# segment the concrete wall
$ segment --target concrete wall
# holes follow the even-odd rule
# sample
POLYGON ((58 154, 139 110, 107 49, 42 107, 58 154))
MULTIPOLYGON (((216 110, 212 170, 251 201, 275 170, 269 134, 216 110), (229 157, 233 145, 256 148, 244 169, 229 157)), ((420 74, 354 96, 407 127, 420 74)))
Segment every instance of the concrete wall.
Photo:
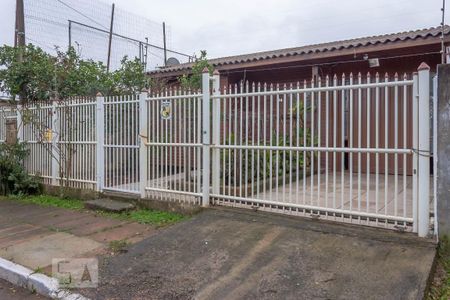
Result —
POLYGON ((438 65, 438 99, 437 122, 437 153, 438 157, 437 172, 438 179, 437 194, 438 198, 437 207, 438 227, 439 237, 450 236, 450 64, 438 65))

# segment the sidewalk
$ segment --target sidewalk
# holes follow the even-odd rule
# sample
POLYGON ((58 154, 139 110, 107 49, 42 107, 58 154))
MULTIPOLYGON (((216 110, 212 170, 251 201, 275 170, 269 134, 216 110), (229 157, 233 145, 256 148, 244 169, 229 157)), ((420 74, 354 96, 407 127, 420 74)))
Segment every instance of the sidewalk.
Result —
POLYGON ((0 257, 24 266, 32 270, 36 270, 51 275, 51 264, 53 258, 88 258, 110 253, 110 243, 116 241, 125 241, 131 245, 155 233, 156 229, 151 226, 99 216, 89 211, 74 211, 60 208, 46 207, 6 200, 0 200, 0 257))

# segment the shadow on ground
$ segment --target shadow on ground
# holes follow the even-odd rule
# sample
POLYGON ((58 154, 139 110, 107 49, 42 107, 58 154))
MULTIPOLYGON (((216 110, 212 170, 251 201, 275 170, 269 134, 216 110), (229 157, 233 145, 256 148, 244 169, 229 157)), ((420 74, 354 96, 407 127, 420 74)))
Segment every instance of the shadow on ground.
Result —
POLYGON ((87 289, 79 292, 94 299, 312 299, 415 299, 423 297, 435 253, 435 245, 408 234, 361 227, 325 223, 312 220, 238 210, 210 209, 189 220, 171 227, 132 246, 127 253, 103 259, 100 268, 100 285, 98 289, 87 289))

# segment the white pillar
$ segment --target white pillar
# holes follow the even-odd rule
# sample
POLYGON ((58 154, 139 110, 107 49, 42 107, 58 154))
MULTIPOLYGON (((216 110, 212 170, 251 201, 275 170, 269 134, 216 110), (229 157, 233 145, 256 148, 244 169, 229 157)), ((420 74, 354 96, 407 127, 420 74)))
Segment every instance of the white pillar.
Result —
POLYGON ((23 141, 23 128, 22 111, 22 105, 17 105, 16 117, 17 127, 17 142, 19 143, 23 141))
MULTIPOLYGON (((214 98, 212 102, 213 107, 212 111, 212 145, 220 145, 220 98, 214 98)), ((212 194, 219 194, 220 190, 220 149, 216 148, 213 148, 212 153, 212 165, 211 163, 212 171, 212 194)), ((213 95, 217 96, 220 95, 220 76, 218 71, 216 70, 213 75, 213 95)))
POLYGON ((147 147, 148 139, 148 102, 147 100, 148 96, 146 91, 142 91, 139 97, 139 147, 139 178, 140 194, 141 198, 145 198, 146 194, 147 177, 148 169, 148 145, 147 147))
POLYGON ((418 152, 419 156, 418 161, 418 235, 421 237, 426 237, 429 232, 430 210, 429 206, 430 200, 430 68, 426 63, 422 63, 418 69, 419 91, 419 106, 418 113, 419 127, 418 152))
POLYGON ((97 139, 96 156, 97 191, 102 192, 104 185, 104 174, 105 170, 104 165, 104 128, 105 124, 104 115, 104 97, 99 93, 96 98, 96 141, 97 139))
POLYGON ((59 185, 59 172, 60 154, 58 150, 59 136, 59 122, 57 110, 57 101, 53 99, 52 104, 52 113, 51 118, 52 116, 51 127, 51 163, 52 181, 52 185, 56 186, 59 185))
POLYGON ((202 74, 202 91, 203 95, 202 100, 202 151, 203 156, 202 177, 203 182, 202 195, 202 206, 206 207, 209 206, 209 200, 210 178, 210 78, 208 69, 205 67, 202 74))
POLYGON ((412 119, 413 126, 412 130, 413 134, 412 148, 416 150, 413 153, 413 168, 412 183, 413 217, 413 232, 418 232, 418 170, 418 152, 416 151, 418 148, 418 117, 419 97, 418 90, 419 92, 418 81, 418 74, 414 72, 413 79, 413 99, 412 103, 413 109, 413 121, 412 119))

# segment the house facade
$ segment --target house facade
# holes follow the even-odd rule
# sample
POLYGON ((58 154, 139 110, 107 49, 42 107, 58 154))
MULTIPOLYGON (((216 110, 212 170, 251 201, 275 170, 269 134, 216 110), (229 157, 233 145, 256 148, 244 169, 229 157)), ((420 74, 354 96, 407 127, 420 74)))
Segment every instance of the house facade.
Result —
MULTIPOLYGON (((362 83, 389 80, 411 79, 420 64, 424 62, 431 68, 431 73, 435 72, 438 65, 448 58, 442 54, 442 47, 446 48, 450 43, 450 26, 390 34, 284 49, 212 59, 208 61, 220 73, 221 88, 228 89, 228 94, 237 85, 248 82, 263 83, 279 85, 280 89, 296 86, 299 82, 301 87, 322 84, 322 86, 333 81, 335 76, 338 85, 356 84, 360 79, 362 83)), ((358 112, 358 90, 352 90, 337 96, 337 112, 345 111, 334 116, 331 105, 326 112, 325 93, 313 95, 315 104, 313 119, 321 121, 321 131, 316 133, 318 140, 325 141, 328 133, 328 140, 333 140, 333 134, 344 138, 337 141, 336 147, 366 147, 411 148, 413 143, 412 128, 412 120, 403 118, 412 114, 413 103, 404 100, 412 94, 412 87, 395 99, 395 90, 382 91, 380 97, 380 114, 376 116, 375 100, 367 108, 367 98, 375 99, 375 89, 361 96, 364 123, 360 124, 352 113, 358 112), (398 126, 400 132, 407 132, 396 136, 389 133, 390 126, 398 126), (336 130, 325 130, 327 115, 330 125, 336 119, 336 130), (370 128, 378 128, 379 133, 376 138, 373 130, 370 134, 370 128), (370 125, 365 121, 370 119, 370 125)), ((191 73, 192 62, 149 72, 150 77, 163 79, 176 85, 178 76, 191 73)), ((412 163, 408 161, 397 166, 400 173, 412 174, 412 163)), ((355 164, 357 159, 346 153, 343 161, 338 156, 337 167, 344 161, 347 169, 351 159, 355 164)), ((371 172, 375 171, 375 160, 372 160, 369 167, 371 172)), ((388 163, 389 173, 395 172, 393 163, 388 163)), ((380 172, 385 172, 383 165, 378 167, 380 172)), ((394 161, 394 157, 389 156, 389 162, 394 161)), ((306 119, 306 127, 311 126, 306 119)), ((367 166, 361 167, 365 173, 367 166)), ((311 101, 305 96, 305 102, 311 101)))

